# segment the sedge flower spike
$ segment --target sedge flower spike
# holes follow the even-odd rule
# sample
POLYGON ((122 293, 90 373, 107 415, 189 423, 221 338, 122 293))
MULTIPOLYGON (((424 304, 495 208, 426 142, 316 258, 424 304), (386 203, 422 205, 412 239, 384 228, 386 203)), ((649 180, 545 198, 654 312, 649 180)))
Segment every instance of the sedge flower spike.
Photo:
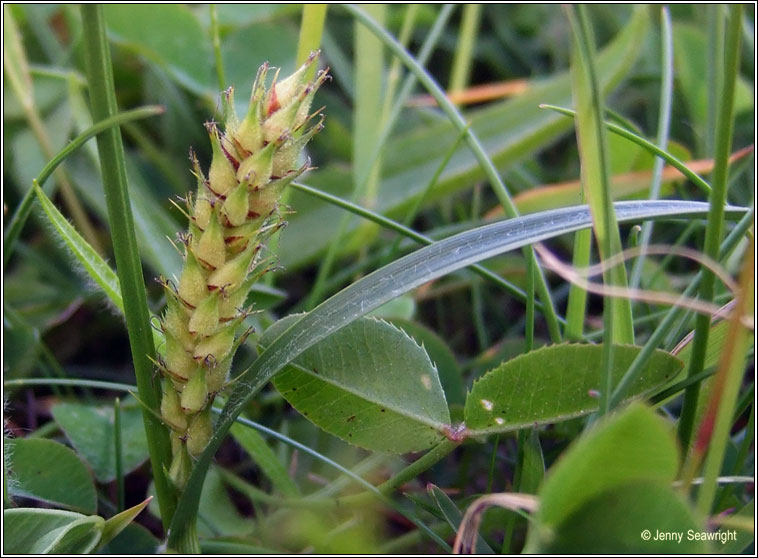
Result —
POLYGON ((214 121, 207 124, 213 155, 206 177, 193 152, 190 157, 198 184, 196 195, 187 198, 188 232, 179 236, 184 248, 184 266, 177 285, 162 279, 167 298, 167 307, 159 322, 166 339, 165 354, 158 364, 164 376, 160 414, 172 433, 172 461, 168 474, 177 489, 182 491, 193 468, 193 460, 207 446, 213 431, 210 411, 214 396, 226 386, 234 353, 250 332, 240 329, 251 308, 245 308, 245 300, 255 281, 270 268, 271 262, 262 256, 265 240, 284 225, 279 209, 279 201, 283 188, 309 168, 298 164, 302 150, 313 135, 323 128, 323 116, 314 124, 310 124, 319 111, 312 114, 310 108, 315 92, 329 76, 322 70, 312 82, 306 78, 318 55, 313 53, 302 67, 286 79, 278 80, 278 71, 269 89, 265 83, 270 68, 265 63, 259 70, 254 84, 247 114, 240 120, 235 112, 232 88, 223 93, 224 131, 214 121))

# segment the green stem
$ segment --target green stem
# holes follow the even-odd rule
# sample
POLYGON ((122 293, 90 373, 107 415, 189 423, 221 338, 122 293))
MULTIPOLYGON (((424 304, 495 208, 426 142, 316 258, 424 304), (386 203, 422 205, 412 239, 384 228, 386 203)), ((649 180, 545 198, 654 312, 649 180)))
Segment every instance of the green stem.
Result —
POLYGON ((535 294, 534 290, 535 278, 535 268, 536 262, 530 259, 527 263, 527 300, 526 307, 525 330, 525 353, 533 350, 534 346, 535 307, 535 294))
MULTIPOLYGON (((572 283, 569 288, 569 292, 566 313, 566 321, 565 336, 567 340, 574 341, 582 340, 584 333, 584 324, 586 312, 587 291, 572 283)), ((574 242, 572 264, 576 269, 581 269, 587 267, 590 263, 592 243, 592 231, 588 229, 577 231, 574 235, 574 242)))
MULTIPOLYGON (((594 35, 585 6, 573 6, 567 13, 574 39, 571 61, 571 72, 574 101, 577 107, 576 132, 581 162, 582 189, 592 214, 594 235, 596 236, 601 259, 610 258, 621 250, 620 238, 609 190, 609 161, 602 116, 604 112, 604 103, 599 87, 594 64, 595 48, 594 35)), ((602 416, 610 410, 610 396, 612 388, 613 343, 633 343, 633 325, 630 301, 626 300, 605 298, 603 315, 604 333, 601 367, 605 370, 605 379, 601 388, 598 415, 602 416)), ((627 286, 625 269, 623 263, 603 272, 603 282, 610 285, 627 286)))
POLYGON ((114 455, 115 461, 115 470, 117 486, 117 512, 122 512, 125 508, 125 498, 123 468, 122 443, 121 412, 121 407, 120 398, 117 397, 114 402, 114 441, 115 451, 114 455))
POLYGON ((723 75, 720 70, 723 64, 724 56, 725 22, 725 9, 723 5, 712 4, 706 7, 707 34, 708 44, 706 64, 707 101, 706 120, 704 124, 703 142, 704 154, 713 154, 715 147, 715 132, 718 117, 719 97, 723 75))
POLYGON ((377 487, 380 492, 384 494, 388 494, 430 468, 449 454, 460 445, 459 442, 455 442, 448 440, 444 440, 421 457, 386 481, 377 487))
POLYGON ((481 4, 465 4, 463 10, 458 42, 453 61, 449 86, 450 93, 458 92, 464 90, 468 85, 471 72, 472 61, 476 44, 476 39, 481 13, 481 4))
MULTIPOLYGON (((711 514, 718 483, 718 477, 723 467, 726 450, 733 424, 735 407, 745 370, 745 361, 753 336, 741 323, 741 317, 752 314, 755 291, 754 260, 754 243, 752 238, 745 255, 740 276, 740 287, 723 352, 720 361, 718 374, 714 382, 714 387, 693 452, 695 460, 704 450, 707 444, 708 451, 703 470, 704 481, 698 492, 697 501, 697 510, 703 515, 711 514)), ((732 11, 731 16, 739 26, 739 11, 732 11)), ((730 21, 729 29, 734 33, 733 22, 730 21)))
MULTIPOLYGON (((663 6, 661 10, 662 52, 662 67, 661 90, 657 139, 656 143, 661 149, 665 149, 668 143, 673 92, 673 36, 670 16, 667 8, 663 6)), ((642 249, 640 256, 635 261, 630 281, 630 285, 633 290, 639 286, 642 274, 646 249, 652 236, 653 228, 653 223, 648 221, 643 224, 641 236, 639 243, 642 249)), ((654 162, 653 179, 650 189, 649 199, 658 199, 662 182, 663 160, 657 157, 654 162)))
MULTIPOLYGON (((722 87, 716 122, 716 151, 714 155, 714 167, 704 250, 705 255, 715 259, 717 257, 723 229, 729 161, 732 139, 735 86, 738 73, 741 14, 741 6, 730 6, 723 76, 721 80, 722 87)), ((699 384, 695 384, 686 390, 678 428, 679 439, 685 455, 689 450, 699 395, 699 384)), ((688 375, 693 376, 699 374, 703 369, 710 325, 710 316, 698 315, 696 319, 693 348, 688 375)), ((715 274, 705 267, 699 293, 701 301, 712 302, 715 292, 715 274)))
MULTIPOLYGON (((155 354, 150 318, 128 191, 123 147, 119 129, 110 128, 98 137, 98 148, 115 258, 124 304, 124 309, 139 397, 153 412, 143 409, 143 417, 156 491, 164 528, 169 526, 176 506, 175 496, 164 473, 168 469, 171 453, 168 431, 158 419, 160 403, 160 386, 151 361, 155 354)), ((81 7, 85 57, 93 120, 97 121, 114 116, 117 112, 113 75, 102 5, 87 4, 81 7)))

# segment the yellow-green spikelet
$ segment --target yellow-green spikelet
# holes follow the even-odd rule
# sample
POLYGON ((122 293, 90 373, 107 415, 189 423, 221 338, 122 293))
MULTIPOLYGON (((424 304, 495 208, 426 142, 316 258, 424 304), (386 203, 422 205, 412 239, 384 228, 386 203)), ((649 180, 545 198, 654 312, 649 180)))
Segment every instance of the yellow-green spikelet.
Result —
POLYGON ((225 120, 223 133, 213 121, 207 124, 214 155, 206 178, 193 153, 191 158, 199 186, 195 198, 188 200, 189 232, 182 238, 185 248, 185 264, 176 289, 164 281, 169 305, 160 322, 167 338, 161 412, 166 423, 172 430, 172 463, 168 474, 177 488, 182 491, 191 471, 191 459, 203 451, 212 435, 210 404, 225 382, 234 352, 247 333, 239 329, 249 309, 241 307, 259 269, 265 266, 260 257, 262 244, 272 229, 282 223, 277 203, 284 187, 306 170, 307 165, 298 166, 299 155, 308 140, 323 127, 322 120, 309 128, 311 102, 317 89, 328 77, 326 71, 320 72, 312 82, 306 77, 317 58, 314 53, 301 68, 284 80, 275 79, 267 90, 265 84, 269 68, 265 63, 259 70, 253 88, 248 112, 241 121, 235 114, 232 89, 223 94, 225 120))

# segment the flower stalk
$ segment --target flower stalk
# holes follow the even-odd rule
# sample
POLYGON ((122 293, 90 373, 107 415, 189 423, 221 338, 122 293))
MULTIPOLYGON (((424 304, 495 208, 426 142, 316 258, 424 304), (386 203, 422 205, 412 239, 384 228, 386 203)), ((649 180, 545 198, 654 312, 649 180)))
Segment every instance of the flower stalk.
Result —
POLYGON ((215 395, 226 387, 234 354, 250 333, 242 324, 253 309, 244 303, 255 281, 272 269, 272 259, 264 255, 263 247, 269 236, 284 226, 279 200, 284 187, 306 171, 309 165, 299 163, 303 148, 323 126, 323 117, 311 124, 320 111, 311 113, 310 108, 316 91, 328 76, 326 71, 320 71, 312 82, 307 79, 318 55, 312 53, 303 66, 287 79, 279 80, 277 71, 270 87, 265 87, 270 68, 265 63, 259 70, 253 87, 248 111, 241 120, 235 112, 232 87, 222 94, 224 129, 214 122, 206 124, 212 147, 212 160, 206 177, 193 151, 190 155, 198 191, 186 198, 187 232, 178 236, 183 248, 184 266, 177 284, 162 278, 168 304, 160 321, 166 339, 165 353, 157 363, 163 375, 160 413, 171 432, 172 458, 168 475, 178 491, 182 491, 192 471, 194 459, 205 449, 213 432, 211 408, 215 395))

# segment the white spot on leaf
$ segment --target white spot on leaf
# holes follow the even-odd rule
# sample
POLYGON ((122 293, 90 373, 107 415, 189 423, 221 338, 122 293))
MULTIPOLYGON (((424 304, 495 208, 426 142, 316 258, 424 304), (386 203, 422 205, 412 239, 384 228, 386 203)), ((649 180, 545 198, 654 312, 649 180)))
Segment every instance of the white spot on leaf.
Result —
POLYGON ((495 423, 499 425, 503 425, 505 422, 506 421, 502 418, 498 417, 495 418, 495 423))
POLYGON ((432 386, 432 382, 430 376, 427 374, 423 374, 420 378, 423 385, 427 390, 431 390, 432 386))
POLYGON ((483 398, 480 402, 484 409, 488 411, 492 411, 493 407, 493 403, 491 401, 484 399, 483 398))

